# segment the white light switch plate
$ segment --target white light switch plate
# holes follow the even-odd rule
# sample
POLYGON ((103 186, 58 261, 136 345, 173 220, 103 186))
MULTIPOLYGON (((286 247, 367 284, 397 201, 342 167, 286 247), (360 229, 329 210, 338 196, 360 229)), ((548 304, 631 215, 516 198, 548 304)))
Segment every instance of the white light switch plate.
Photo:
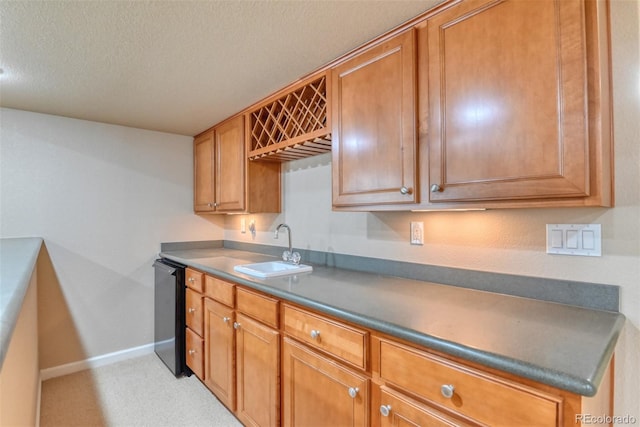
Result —
POLYGON ((547 246, 546 253, 552 254, 586 256, 601 256, 601 224, 546 224, 547 236, 546 242, 547 246))
POLYGON ((410 243, 413 245, 424 245, 424 222, 410 222, 410 243))

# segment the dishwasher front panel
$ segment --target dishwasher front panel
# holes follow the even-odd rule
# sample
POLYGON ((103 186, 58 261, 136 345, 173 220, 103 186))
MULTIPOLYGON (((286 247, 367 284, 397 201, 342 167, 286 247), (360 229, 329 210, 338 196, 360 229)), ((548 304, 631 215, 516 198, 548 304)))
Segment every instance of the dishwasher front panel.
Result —
POLYGON ((154 351, 171 371, 176 376, 188 374, 185 363, 185 299, 184 266, 165 259, 159 259, 154 262, 155 275, 154 298, 154 351))

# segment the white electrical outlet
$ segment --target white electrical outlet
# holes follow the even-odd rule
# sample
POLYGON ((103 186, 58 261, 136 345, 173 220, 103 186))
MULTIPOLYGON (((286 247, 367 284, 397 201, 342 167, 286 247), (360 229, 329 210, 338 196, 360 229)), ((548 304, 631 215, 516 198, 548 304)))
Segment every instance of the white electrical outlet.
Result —
POLYGON ((601 224, 547 224, 547 253, 552 254, 586 256, 601 256, 601 224))
POLYGON ((240 232, 244 234, 245 232, 246 234, 246 221, 244 217, 241 217, 240 220, 240 232))
POLYGON ((410 243, 413 245, 424 245, 424 222, 413 222, 413 220, 410 224, 410 243))

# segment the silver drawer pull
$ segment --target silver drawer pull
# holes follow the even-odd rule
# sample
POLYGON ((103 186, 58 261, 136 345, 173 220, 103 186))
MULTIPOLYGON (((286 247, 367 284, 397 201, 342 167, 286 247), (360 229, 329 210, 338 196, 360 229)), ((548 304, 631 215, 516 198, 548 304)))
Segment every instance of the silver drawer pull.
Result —
POLYGON ((234 329, 236 329, 236 330, 240 328, 241 326, 241 324, 237 322, 234 322, 233 325, 234 329))
POLYGON ((188 278, 188 281, 192 283, 196 281, 195 280, 193 277, 189 277, 191 278, 188 278))
POLYGON ((452 398, 453 394, 454 394, 455 388, 453 385, 449 384, 446 384, 441 386, 441 394, 446 398, 452 398))
POLYGON ((318 339, 320 336, 320 331, 316 330, 311 330, 310 335, 312 339, 318 339))
POLYGON ((223 319, 222 319, 224 323, 229 323, 230 319, 231 321, 230 317, 223 317, 223 319))
POLYGON ((391 410, 391 406, 389 405, 381 405, 380 408, 380 412, 382 416, 387 417, 389 416, 391 410))
POLYGON ((351 387, 348 389, 348 393, 351 398, 356 398, 357 395, 359 391, 359 388, 355 387, 351 387))
POLYGON ((188 351, 189 355, 193 356, 196 352, 196 351, 197 350, 191 349, 188 351))
POLYGON ((193 313, 197 310, 195 308, 191 308, 191 306, 188 310, 189 313, 193 313))

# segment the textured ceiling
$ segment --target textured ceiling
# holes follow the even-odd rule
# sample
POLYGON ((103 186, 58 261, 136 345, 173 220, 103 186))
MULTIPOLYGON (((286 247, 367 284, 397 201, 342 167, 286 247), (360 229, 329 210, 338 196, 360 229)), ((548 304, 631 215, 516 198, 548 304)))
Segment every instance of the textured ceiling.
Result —
POLYGON ((186 135, 194 135, 350 50, 428 9, 439 0, 281 1, 277 0, 247 1, 18 1, 0 0, 0 106, 186 135))

